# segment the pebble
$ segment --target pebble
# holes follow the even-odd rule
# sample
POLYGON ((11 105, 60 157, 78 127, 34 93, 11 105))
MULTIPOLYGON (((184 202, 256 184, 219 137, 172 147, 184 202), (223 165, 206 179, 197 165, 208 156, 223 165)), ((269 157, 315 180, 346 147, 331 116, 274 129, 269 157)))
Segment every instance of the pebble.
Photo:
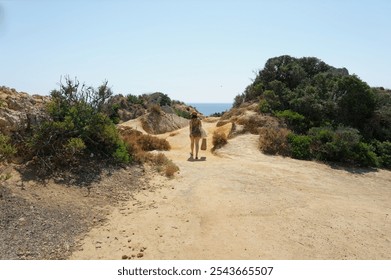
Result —
POLYGON ((123 255, 122 258, 123 259, 128 259, 128 256, 127 255, 123 255))
POLYGON ((141 258, 145 255, 142 253, 138 253, 137 256, 137 258, 141 258))

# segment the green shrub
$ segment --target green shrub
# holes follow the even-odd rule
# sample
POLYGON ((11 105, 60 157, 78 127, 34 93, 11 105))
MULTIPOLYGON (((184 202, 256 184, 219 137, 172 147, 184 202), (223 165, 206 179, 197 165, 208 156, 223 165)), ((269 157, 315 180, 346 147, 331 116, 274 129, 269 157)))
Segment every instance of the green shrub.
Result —
POLYGON ((84 142, 81 138, 70 138, 65 146, 65 148, 68 152, 69 153, 73 155, 82 153, 86 146, 84 142))
POLYGON ((370 166, 375 167, 379 166, 379 161, 374 149, 372 146, 361 141, 361 136, 358 130, 348 127, 340 127, 334 131, 332 128, 327 127, 325 128, 310 128, 309 135, 312 139, 310 148, 313 156, 314 157, 319 160, 348 163, 363 166, 370 166))
POLYGON ((298 113, 291 110, 286 110, 282 111, 276 111, 275 114, 278 118, 283 119, 288 126, 289 127, 295 131, 300 133, 301 132, 305 132, 307 128, 306 121, 304 116, 298 113))
POLYGON ((120 121, 119 113, 118 112, 120 108, 120 104, 113 104, 109 110, 109 117, 112 121, 114 124, 118 124, 120 121))
POLYGON ((259 111, 262 113, 270 113, 272 112, 272 108, 268 102, 267 100, 263 99, 259 102, 259 111))
POLYGON ((353 162, 357 163, 359 165, 364 166, 375 167, 379 167, 379 160, 375 152, 375 148, 369 144, 363 142, 359 142, 354 148, 353 153, 353 162))
POLYGON ((130 156, 126 147, 122 142, 120 146, 119 144, 117 148, 112 155, 114 159, 115 159, 119 162, 125 163, 129 163, 131 160, 131 156, 130 156))
POLYGON ((142 104, 144 103, 143 99, 138 96, 130 94, 126 96, 127 100, 130 104, 142 104))
POLYGON ((171 106, 172 102, 170 98, 169 98, 167 94, 162 94, 161 97, 159 105, 162 106, 171 106))
POLYGON ((293 158, 306 160, 311 159, 312 155, 311 154, 310 148, 312 139, 308 136, 304 135, 299 135, 292 133, 288 135, 288 140, 290 147, 289 146, 290 152, 290 153, 293 158))
POLYGON ((11 140, 9 136, 3 135, 1 132, 0 135, 0 162, 6 160, 10 159, 13 155, 15 155, 17 151, 15 147, 11 144, 11 140))
POLYGON ((78 163, 80 158, 87 155, 94 155, 107 158, 110 158, 123 163, 128 163, 130 160, 125 144, 120 138, 117 130, 111 119, 103 113, 103 106, 108 98, 113 94, 107 86, 107 82, 96 89, 84 85, 80 86, 77 80, 73 82, 67 77, 65 84, 61 84, 60 90, 53 90, 51 94, 52 100, 46 108, 51 120, 42 122, 40 125, 34 128, 32 135, 28 141, 28 145, 35 159, 38 160, 43 168, 42 172, 46 174, 60 167, 78 163))
POLYGON ((174 108, 174 110, 176 114, 177 115, 184 118, 189 119, 191 118, 191 116, 190 112, 186 111, 184 111, 177 109, 174 108))
POLYGON ((386 168, 391 169, 391 142, 389 141, 379 142, 381 141, 375 141, 373 145, 375 149, 375 151, 379 159, 379 165, 382 167, 386 168))

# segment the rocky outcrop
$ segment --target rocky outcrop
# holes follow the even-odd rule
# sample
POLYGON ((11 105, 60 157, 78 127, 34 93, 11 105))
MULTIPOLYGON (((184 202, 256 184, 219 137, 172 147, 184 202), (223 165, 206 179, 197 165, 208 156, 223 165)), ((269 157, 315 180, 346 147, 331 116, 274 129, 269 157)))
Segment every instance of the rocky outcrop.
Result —
POLYGON ((4 87, 0 87, 0 132, 4 134, 9 135, 15 132, 21 132, 37 124, 46 117, 44 109, 50 98, 46 96, 32 95, 22 92, 18 92, 14 89, 12 89, 2 86, 4 87))
POLYGON ((135 119, 141 116, 146 113, 146 107, 141 104, 134 104, 128 101, 127 98, 122 95, 116 95, 110 98, 105 106, 105 110, 108 115, 110 115, 113 109, 117 107, 118 109, 117 113, 120 120, 124 122, 129 121, 127 120, 135 119))
POLYGON ((184 127, 188 125, 189 120, 178 116, 179 115, 164 112, 163 109, 159 111, 152 111, 141 118, 142 125, 144 130, 149 133, 154 134, 160 134, 173 131, 184 127))

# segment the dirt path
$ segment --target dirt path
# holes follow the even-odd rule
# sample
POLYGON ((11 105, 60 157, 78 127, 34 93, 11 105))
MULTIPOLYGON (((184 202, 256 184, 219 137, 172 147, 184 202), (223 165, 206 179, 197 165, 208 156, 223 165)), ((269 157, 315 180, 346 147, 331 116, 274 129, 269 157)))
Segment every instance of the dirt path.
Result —
MULTIPOLYGON (((85 239, 81 250, 74 252, 71 259, 119 259, 123 257, 150 259, 391 259, 391 172, 382 170, 377 172, 349 171, 342 169, 334 169, 324 164, 263 155, 257 148, 257 135, 242 135, 230 140, 215 156, 208 151, 202 152, 200 161, 188 161, 189 149, 188 128, 180 129, 175 136, 161 135, 171 143, 172 150, 166 153, 180 168, 180 174, 171 180, 158 176, 154 178, 155 190, 147 190, 140 192, 131 200, 112 212, 106 225, 92 230, 85 239)), ((211 136, 216 124, 203 122, 204 126, 211 136)))

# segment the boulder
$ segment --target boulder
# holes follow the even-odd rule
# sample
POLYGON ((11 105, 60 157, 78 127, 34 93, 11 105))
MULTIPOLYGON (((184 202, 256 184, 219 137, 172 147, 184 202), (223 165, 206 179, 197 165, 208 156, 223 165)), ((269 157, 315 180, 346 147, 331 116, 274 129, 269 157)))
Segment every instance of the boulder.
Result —
POLYGON ((164 111, 157 112, 151 111, 153 112, 148 113, 141 118, 142 125, 144 130, 149 133, 154 134, 161 134, 179 129, 184 127, 189 124, 189 120, 178 116, 174 114, 165 113, 164 111))

